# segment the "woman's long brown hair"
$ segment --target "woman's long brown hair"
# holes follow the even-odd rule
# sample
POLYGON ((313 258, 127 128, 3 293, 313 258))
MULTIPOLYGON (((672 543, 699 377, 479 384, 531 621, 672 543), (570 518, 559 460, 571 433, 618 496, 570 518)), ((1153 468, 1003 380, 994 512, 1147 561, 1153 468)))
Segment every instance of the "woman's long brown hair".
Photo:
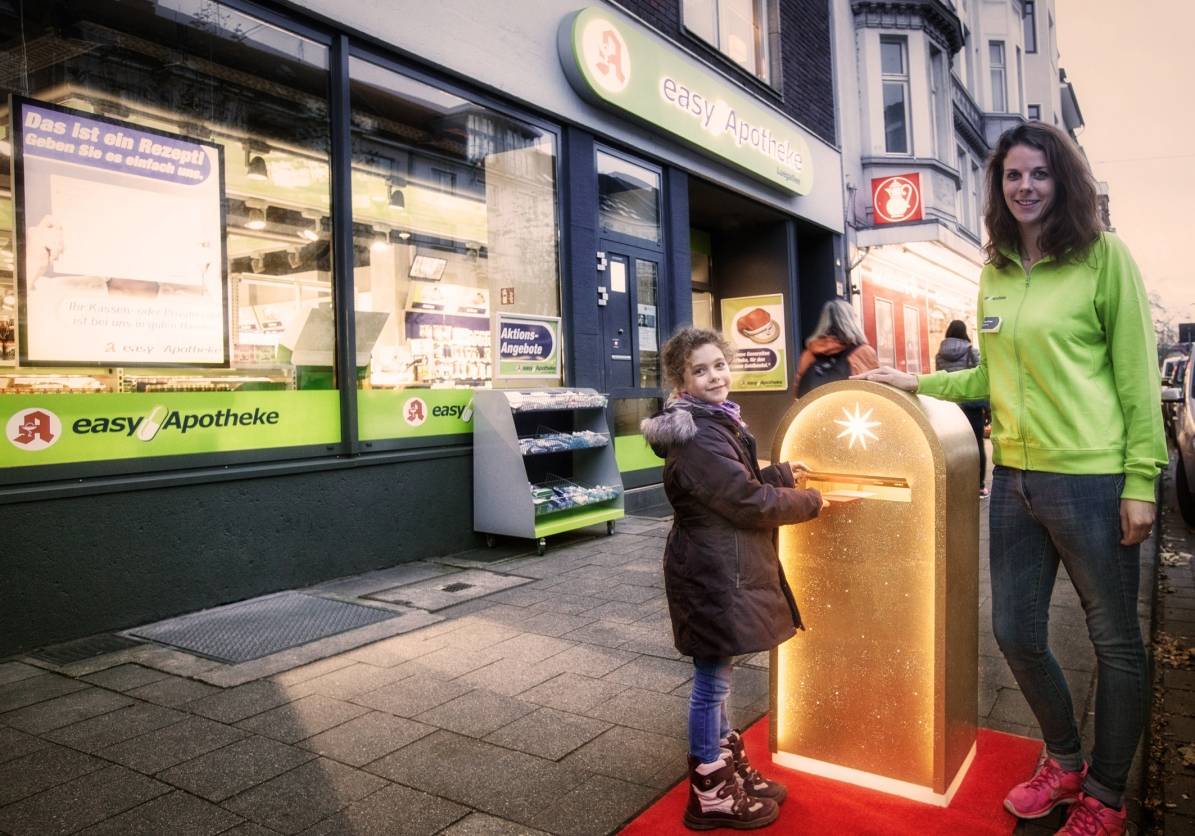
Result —
POLYGON ((1003 190, 1004 160, 1012 147, 1019 145, 1040 150, 1045 156, 1050 173, 1054 180, 1054 196, 1042 224, 1038 244, 1042 253, 1060 261, 1081 261, 1105 228, 1099 216, 1096 183, 1085 160, 1072 139, 1058 128, 1038 122, 1029 122, 1002 133, 986 169, 987 191, 984 217, 989 236, 984 248, 989 262, 1000 269, 1012 263, 1002 250, 1020 252, 1021 246, 1019 226, 1005 202, 1003 190))

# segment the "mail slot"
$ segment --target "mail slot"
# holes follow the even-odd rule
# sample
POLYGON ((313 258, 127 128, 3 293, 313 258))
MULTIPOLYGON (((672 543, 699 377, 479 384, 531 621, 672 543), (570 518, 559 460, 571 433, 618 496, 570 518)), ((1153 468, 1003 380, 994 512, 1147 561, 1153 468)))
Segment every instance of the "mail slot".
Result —
POLYGON ((978 454, 974 433, 958 406, 864 381, 826 383, 798 401, 780 423, 772 450, 773 461, 802 461, 813 471, 806 481, 836 503, 814 521, 778 530, 778 554, 797 595, 806 629, 771 653, 771 750, 779 764, 937 805, 947 806, 974 756, 977 720, 978 592, 978 454))

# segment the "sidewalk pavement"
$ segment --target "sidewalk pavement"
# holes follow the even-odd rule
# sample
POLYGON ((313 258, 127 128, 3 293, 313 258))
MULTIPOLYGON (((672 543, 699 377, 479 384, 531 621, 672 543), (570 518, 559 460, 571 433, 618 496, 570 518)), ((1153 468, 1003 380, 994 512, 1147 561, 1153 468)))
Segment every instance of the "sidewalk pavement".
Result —
MULTIPOLYGON (((228 666, 159 646, 144 645, 58 667, 28 655, 0 662, 0 834, 185 834, 597 834, 613 832, 684 777, 687 703, 692 667, 673 650, 659 562, 670 520, 633 517, 619 523, 616 534, 553 538, 546 556, 478 551, 422 561, 304 591, 349 600, 407 583, 395 610, 429 600, 418 628, 285 670, 246 679, 244 666, 228 666), (497 573, 522 584, 445 608, 424 592, 468 571, 474 580, 497 573)), ((980 725, 1037 737, 1036 725, 991 636, 985 508, 980 552, 980 725)), ((1094 663, 1077 597, 1063 575, 1053 598, 1052 640, 1084 720, 1089 719, 1094 663)), ((733 721, 745 727, 768 711, 767 653, 737 660, 732 695, 733 721)))

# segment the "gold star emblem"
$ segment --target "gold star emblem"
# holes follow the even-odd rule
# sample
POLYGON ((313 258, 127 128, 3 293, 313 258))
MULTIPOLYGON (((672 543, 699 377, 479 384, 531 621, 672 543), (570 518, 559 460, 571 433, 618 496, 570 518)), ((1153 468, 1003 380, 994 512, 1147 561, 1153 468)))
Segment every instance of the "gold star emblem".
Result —
POLYGON ((835 420, 835 423, 845 428, 837 437, 841 438, 849 436, 849 442, 848 449, 852 449, 856 441, 860 442, 861 447, 866 450, 866 439, 878 440, 877 436, 871 431, 871 427, 878 427, 881 422, 869 420, 873 410, 869 409, 865 413, 861 413, 861 407, 857 401, 853 415, 843 406, 844 420, 835 420))

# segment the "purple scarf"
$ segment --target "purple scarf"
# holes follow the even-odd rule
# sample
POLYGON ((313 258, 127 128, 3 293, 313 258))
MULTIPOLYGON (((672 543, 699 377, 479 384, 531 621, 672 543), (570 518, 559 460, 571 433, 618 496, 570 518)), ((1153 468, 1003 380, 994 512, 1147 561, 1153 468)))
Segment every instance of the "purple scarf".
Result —
POLYGON ((727 400, 721 403, 712 403, 698 399, 687 393, 681 392, 678 400, 686 401, 691 404, 698 405, 709 409, 720 410, 730 417, 741 426, 746 426, 741 417, 741 406, 733 401, 727 400))

